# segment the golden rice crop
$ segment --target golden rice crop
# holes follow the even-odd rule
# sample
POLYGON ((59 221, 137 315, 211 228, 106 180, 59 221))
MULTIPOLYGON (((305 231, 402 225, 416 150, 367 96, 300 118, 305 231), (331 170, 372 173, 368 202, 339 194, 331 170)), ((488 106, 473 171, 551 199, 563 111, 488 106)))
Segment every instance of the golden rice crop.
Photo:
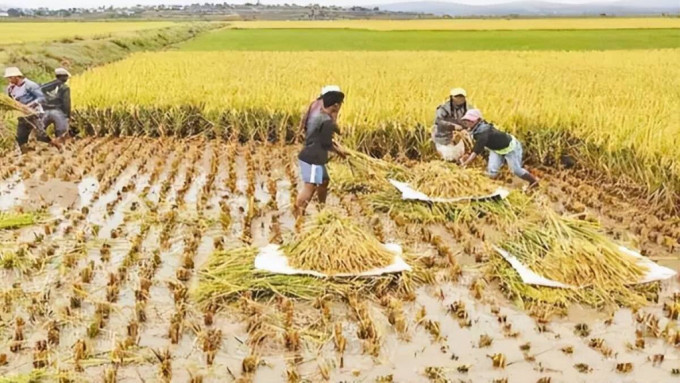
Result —
POLYGON ((317 271, 329 275, 348 273, 358 273, 388 266, 394 261, 394 254, 386 249, 374 236, 370 234, 351 219, 331 210, 325 210, 320 212, 306 224, 302 232, 289 243, 284 245, 282 249, 287 256, 291 266, 301 269, 317 271))
POLYGON ((673 194, 680 184, 680 164, 677 160, 677 148, 680 144, 680 98, 676 95, 680 86, 680 49, 663 50, 586 52, 478 52, 462 54, 465 70, 451 71, 451 62, 461 62, 461 52, 170 52, 138 54, 109 66, 94 69, 73 79, 72 89, 80 107, 73 123, 98 134, 135 134, 142 130, 152 135, 177 133, 192 134, 208 129, 217 134, 235 133, 243 140, 259 137, 263 139, 295 137, 296 123, 310 100, 317 96, 321 85, 329 83, 340 84, 348 95, 339 120, 345 145, 377 156, 385 154, 415 156, 433 154, 429 132, 436 106, 445 100, 451 86, 461 86, 467 88, 470 101, 482 110, 486 118, 525 141, 525 152, 537 161, 552 162, 565 150, 577 154, 582 165, 607 172, 621 181, 631 180, 646 186, 649 193, 664 187, 673 194), (131 72, 144 81, 129 81, 131 72))
POLYGON ((39 41, 52 41, 60 39, 78 37, 88 37, 143 30, 169 27, 178 24, 171 22, 157 22, 59 22, 58 26, 53 23, 38 23, 34 22, 26 23, 0 23, 0 44, 16 44, 39 41))
POLYGON ((238 21, 230 23, 230 28, 249 29, 259 29, 263 28, 276 29, 306 28, 321 29, 362 29, 386 31, 391 30, 531 30, 535 29, 542 30, 605 29, 635 29, 658 28, 680 28, 680 20, 676 18, 668 18, 556 18, 534 19, 437 19, 395 20, 335 20, 313 21, 238 21))

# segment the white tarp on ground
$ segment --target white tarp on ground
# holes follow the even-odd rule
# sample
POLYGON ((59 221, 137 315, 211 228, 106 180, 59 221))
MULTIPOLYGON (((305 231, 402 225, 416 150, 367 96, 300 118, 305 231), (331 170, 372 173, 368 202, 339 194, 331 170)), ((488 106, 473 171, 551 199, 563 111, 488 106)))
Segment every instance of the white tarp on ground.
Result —
POLYGON ((443 203, 475 202, 479 202, 489 200, 499 200, 504 199, 509 195, 509 191, 507 189, 501 188, 496 189, 493 194, 482 196, 468 196, 453 198, 444 198, 430 197, 423 193, 410 187, 408 183, 397 181, 393 179, 388 179, 389 182, 402 193, 402 199, 407 200, 417 200, 426 202, 443 203))
MULTIPOLYGON (((329 277, 330 275, 311 270, 304 270, 296 269, 289 265, 287 256, 283 253, 278 245, 270 244, 261 248, 254 261, 254 266, 256 270, 264 271, 277 274, 294 275, 308 275, 323 278, 329 277)), ((384 245, 386 249, 394 254, 394 259, 393 263, 383 268, 376 269, 354 274, 350 273, 343 273, 331 275, 334 277, 373 276, 412 270, 402 257, 402 249, 400 245, 389 243, 384 245)))
MULTIPOLYGON (((567 285, 560 282, 548 279, 537 274, 521 263, 517 258, 501 248, 494 246, 493 247, 519 274, 523 282, 527 284, 560 288, 578 288, 573 286, 567 285)), ((638 253, 623 246, 619 246, 621 251, 637 259, 640 264, 648 269, 647 274, 637 281, 630 281, 628 284, 632 285, 664 280, 675 276, 677 273, 672 269, 659 265, 638 253)))

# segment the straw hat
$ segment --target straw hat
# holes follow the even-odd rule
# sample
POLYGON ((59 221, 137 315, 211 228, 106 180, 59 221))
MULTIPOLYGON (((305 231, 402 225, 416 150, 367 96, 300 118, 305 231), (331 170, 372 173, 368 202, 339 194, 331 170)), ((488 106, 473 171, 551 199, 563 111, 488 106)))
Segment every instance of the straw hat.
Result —
POLYGON ((5 78, 14 77, 23 77, 23 75, 19 68, 15 67, 6 67, 5 70, 4 76, 5 78))

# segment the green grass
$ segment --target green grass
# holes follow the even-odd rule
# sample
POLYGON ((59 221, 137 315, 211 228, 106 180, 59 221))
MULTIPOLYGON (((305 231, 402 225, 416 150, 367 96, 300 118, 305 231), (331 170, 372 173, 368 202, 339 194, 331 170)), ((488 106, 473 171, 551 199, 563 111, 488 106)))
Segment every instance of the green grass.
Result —
POLYGON ((338 29, 225 29, 202 35, 179 46, 181 50, 192 51, 248 50, 259 51, 309 51, 360 50, 372 51, 415 50, 447 51, 498 50, 618 50, 676 48, 680 47, 680 29, 653 29, 583 30, 535 30, 501 31, 380 31, 338 29))

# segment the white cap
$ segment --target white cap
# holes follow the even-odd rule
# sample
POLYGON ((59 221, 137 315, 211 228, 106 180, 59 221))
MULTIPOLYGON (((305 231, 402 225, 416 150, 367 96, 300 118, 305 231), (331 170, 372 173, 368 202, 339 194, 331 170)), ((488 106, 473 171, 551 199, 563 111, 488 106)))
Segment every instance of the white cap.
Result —
POLYGON ((4 76, 5 78, 14 77, 23 77, 23 75, 19 68, 15 67, 6 67, 5 70, 4 76))
POLYGON ((332 91, 336 92, 340 92, 341 90, 339 86, 337 85, 327 85, 321 88, 321 95, 323 95, 327 93, 332 91))
POLYGON ((68 76, 70 77, 71 75, 66 69, 62 68, 56 68, 55 70, 55 74, 58 76, 68 76))
POLYGON ((466 91, 462 88, 454 88, 450 90, 450 95, 455 97, 456 96, 461 96, 467 97, 466 91))

